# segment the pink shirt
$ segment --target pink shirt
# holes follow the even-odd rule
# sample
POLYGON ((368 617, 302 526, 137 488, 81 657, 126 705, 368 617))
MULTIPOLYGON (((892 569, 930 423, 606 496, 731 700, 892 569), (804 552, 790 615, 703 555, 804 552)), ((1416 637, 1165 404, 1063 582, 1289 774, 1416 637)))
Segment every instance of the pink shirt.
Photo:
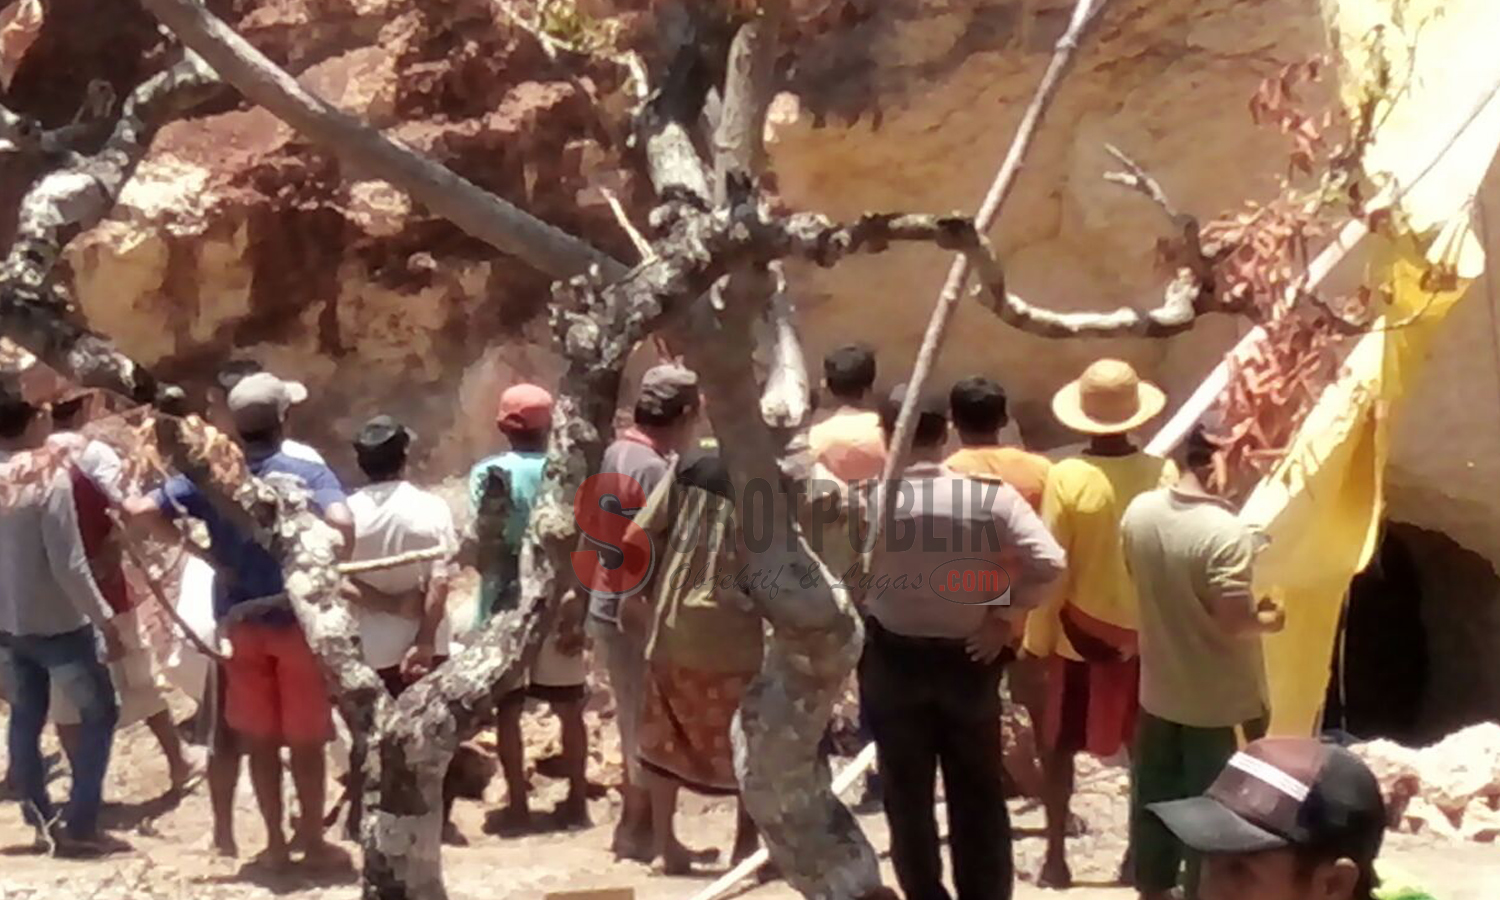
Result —
POLYGON ((809 447, 816 461, 821 464, 832 474, 846 482, 881 478, 886 458, 884 433, 877 413, 852 407, 843 407, 827 419, 813 426, 808 433, 809 447))

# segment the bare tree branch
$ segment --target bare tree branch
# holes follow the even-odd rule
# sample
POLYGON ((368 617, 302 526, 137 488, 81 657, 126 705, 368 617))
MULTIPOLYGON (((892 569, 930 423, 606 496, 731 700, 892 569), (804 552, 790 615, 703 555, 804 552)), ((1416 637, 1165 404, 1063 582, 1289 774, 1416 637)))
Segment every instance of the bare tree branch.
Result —
POLYGON ((485 191, 440 164, 426 158, 314 96, 195 0, 143 0, 143 4, 187 46, 198 52, 228 82, 248 98, 369 175, 382 178, 475 237, 557 278, 571 277, 597 266, 609 279, 623 275, 627 267, 605 253, 485 191))
MULTIPOLYGON (((975 220, 976 231, 986 235, 1014 186, 1035 135, 1053 101, 1066 74, 1071 70, 1081 40, 1111 0, 1077 0, 1069 26, 1057 42, 1047 68, 1033 98, 1023 116, 1013 141, 975 220)), ((941 348, 969 275, 970 254, 963 254, 953 263, 931 317, 908 382, 910 387, 897 420, 882 478, 887 483, 897 475, 910 448, 919 399, 941 348)), ((871 524, 866 545, 865 571, 873 571, 882 530, 893 509, 896 491, 886 491, 884 507, 871 524)), ((1023 315, 1016 321, 1032 321, 1023 315)))
POLYGON ((761 3, 754 18, 740 27, 731 45, 720 112, 714 136, 715 201, 720 204, 729 202, 729 183, 736 176, 748 178, 761 172, 765 164, 764 133, 766 112, 774 95, 775 58, 777 34, 786 11, 786 0, 767 0, 761 3))
POLYGON ((905 214, 868 214, 850 225, 837 225, 815 214, 799 214, 765 225, 781 234, 768 242, 768 252, 797 256, 827 267, 851 255, 883 252, 892 242, 926 242, 960 253, 978 277, 982 302, 1008 324, 1035 336, 1056 338, 1137 336, 1142 337, 1166 337, 1190 329, 1199 315, 1223 311, 1212 306, 1213 297, 1190 272, 1168 284, 1162 305, 1146 312, 1124 307, 1113 312, 1058 312, 1039 307, 1006 290, 1003 270, 989 243, 968 218, 905 214))
POLYGON ((138 401, 157 400, 158 385, 146 370, 116 350, 110 342, 86 329, 48 282, 67 238, 103 219, 145 153, 159 125, 201 101, 218 87, 216 77, 192 55, 143 83, 128 96, 109 138, 97 153, 88 157, 71 156, 69 166, 45 174, 21 201, 16 235, 0 273, 0 332, 48 364, 86 386, 107 388, 138 401))
POLYGON ((792 429, 800 427, 806 420, 810 412, 811 389, 805 358, 795 324, 796 313, 794 300, 789 290, 784 272, 779 264, 772 264, 771 270, 777 286, 768 306, 767 319, 763 324, 769 331, 768 372, 760 400, 760 410, 763 421, 775 429, 792 429))
POLYGON ((651 90, 635 116, 635 140, 644 155, 649 176, 659 198, 665 201, 692 199, 706 210, 713 195, 710 186, 710 171, 693 141, 692 130, 700 117, 710 87, 706 79, 705 48, 711 43, 704 34, 704 11, 670 6, 660 14, 659 27, 668 46, 668 61, 659 85, 651 90))

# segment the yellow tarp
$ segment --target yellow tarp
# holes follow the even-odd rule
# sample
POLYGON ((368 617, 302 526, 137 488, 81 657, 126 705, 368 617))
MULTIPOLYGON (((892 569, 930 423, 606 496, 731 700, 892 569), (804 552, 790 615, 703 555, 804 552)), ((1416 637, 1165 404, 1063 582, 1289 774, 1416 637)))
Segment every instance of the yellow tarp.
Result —
POLYGON ((1257 589, 1283 599, 1289 613, 1286 630, 1265 640, 1274 734, 1308 734, 1317 726, 1327 687, 1339 616, 1352 578, 1367 563, 1375 548, 1383 504, 1383 473, 1388 454, 1391 416, 1424 360, 1434 334, 1471 279, 1483 271, 1483 253, 1470 228, 1471 202, 1500 145, 1500 102, 1494 99, 1500 64, 1492 39, 1500 30, 1500 1, 1480 0, 1324 0, 1332 30, 1340 36, 1346 100, 1356 106, 1370 88, 1378 53, 1389 61, 1392 80, 1366 167, 1371 180, 1400 196, 1397 220, 1407 235, 1378 249, 1369 284, 1387 288, 1392 301, 1380 327, 1359 339, 1336 383, 1326 391, 1302 424, 1285 459, 1249 498, 1241 516, 1269 538, 1257 565, 1257 589), (1430 275, 1443 271, 1456 275, 1434 289, 1430 275))
POLYGON ((1315 728, 1324 700, 1340 612, 1351 578, 1368 562, 1377 540, 1382 504, 1382 476, 1388 452, 1390 409, 1400 401, 1426 353, 1430 339, 1464 288, 1433 292, 1421 286, 1429 265, 1415 243, 1385 248, 1387 262, 1380 267, 1378 278, 1391 286, 1394 300, 1385 322, 1392 330, 1377 330, 1361 338, 1346 361, 1345 375, 1321 397, 1303 425, 1286 458, 1249 498, 1241 517, 1262 529, 1269 541, 1257 562, 1257 589, 1282 599, 1288 610, 1286 630, 1265 640, 1274 734, 1307 734, 1315 728))

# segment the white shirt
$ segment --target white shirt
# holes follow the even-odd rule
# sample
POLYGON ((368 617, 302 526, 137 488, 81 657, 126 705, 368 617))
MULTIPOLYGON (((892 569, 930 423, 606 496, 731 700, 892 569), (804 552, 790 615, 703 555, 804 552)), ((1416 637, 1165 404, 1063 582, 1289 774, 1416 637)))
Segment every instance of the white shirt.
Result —
POLYGON ((290 439, 283 439, 280 448, 281 452, 291 457, 320 464, 326 466, 326 461, 317 450, 306 444, 290 439))
POLYGON ((108 445, 100 441, 87 438, 77 432, 64 431, 55 433, 48 438, 48 446, 70 452, 74 463, 111 501, 118 503, 122 496, 123 463, 120 456, 108 445))
MULTIPOLYGON (((355 522, 355 538, 351 561, 381 558, 440 546, 456 553, 458 541, 450 507, 443 499, 403 480, 373 484, 349 496, 349 506, 355 522)), ((360 608, 355 610, 360 623, 365 659, 376 670, 398 665, 417 637, 420 621, 360 608)), ((443 560, 409 563, 401 567, 358 575, 353 578, 380 591, 393 594, 424 588, 443 560)), ((435 637, 435 652, 441 656, 449 653, 450 628, 445 615, 435 637)))

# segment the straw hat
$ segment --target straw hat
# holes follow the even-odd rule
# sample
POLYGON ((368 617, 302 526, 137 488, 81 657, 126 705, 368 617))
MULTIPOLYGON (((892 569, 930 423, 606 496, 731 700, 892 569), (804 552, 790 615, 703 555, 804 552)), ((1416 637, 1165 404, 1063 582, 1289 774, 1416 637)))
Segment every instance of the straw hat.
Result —
POLYGON ((1058 420, 1073 430, 1087 434, 1116 434, 1134 430, 1159 414, 1165 406, 1165 396, 1162 390, 1150 383, 1142 381, 1130 363, 1114 359, 1101 359, 1090 365, 1081 376, 1058 391, 1052 401, 1053 412, 1058 420))

